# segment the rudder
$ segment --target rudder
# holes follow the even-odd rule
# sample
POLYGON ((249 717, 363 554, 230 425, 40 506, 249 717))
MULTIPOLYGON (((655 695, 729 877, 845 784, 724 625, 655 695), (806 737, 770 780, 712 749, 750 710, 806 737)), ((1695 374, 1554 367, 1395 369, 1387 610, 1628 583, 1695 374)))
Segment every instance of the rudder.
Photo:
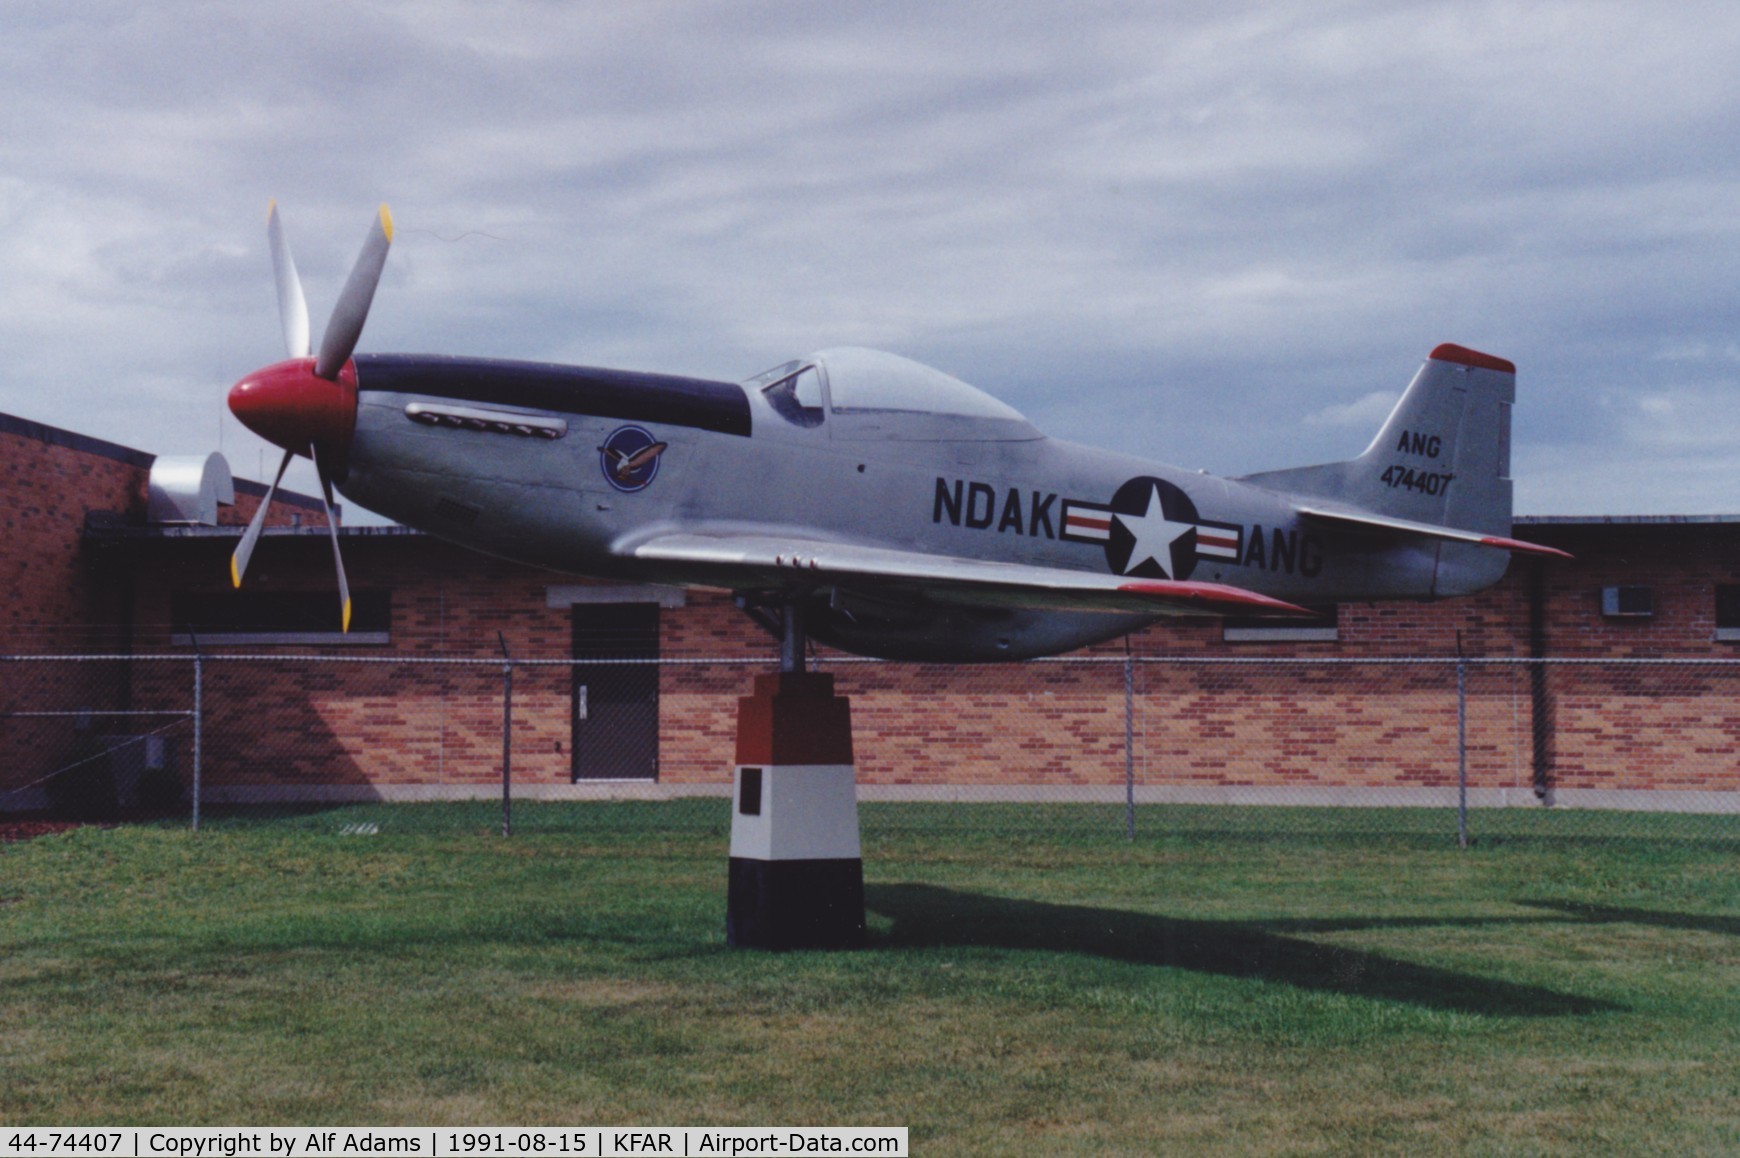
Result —
POLYGON ((1511 409, 1515 398, 1515 365, 1509 361, 1452 344, 1436 346, 1408 386, 1371 445, 1357 458, 1343 462, 1250 475, 1244 481, 1275 489, 1322 497, 1382 516, 1492 535, 1510 535, 1512 492, 1509 461, 1511 409))
POLYGON ((1490 534, 1509 535, 1512 515, 1512 487, 1509 462, 1511 411, 1515 398, 1515 365, 1508 361, 1448 343, 1434 349, 1367 450, 1350 464, 1348 501, 1381 514, 1490 534))

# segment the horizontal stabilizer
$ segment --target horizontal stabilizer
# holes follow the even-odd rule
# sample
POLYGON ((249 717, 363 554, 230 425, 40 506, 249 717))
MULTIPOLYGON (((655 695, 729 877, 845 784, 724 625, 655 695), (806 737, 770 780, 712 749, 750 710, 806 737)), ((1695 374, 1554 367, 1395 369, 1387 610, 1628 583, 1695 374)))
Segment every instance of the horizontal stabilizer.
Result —
POLYGON ((893 585, 920 593, 936 602, 1143 615, 1246 615, 1311 616, 1314 612, 1251 590, 1216 583, 1137 579, 1058 568, 972 559, 768 535, 743 534, 723 535, 673 534, 646 541, 626 552, 638 560, 687 566, 723 586, 740 589, 833 585, 850 589, 856 581, 868 581, 881 591, 893 585))
POLYGON ((1324 523, 1397 537, 1422 537, 1489 547, 1512 552, 1546 557, 1573 558, 1569 553, 1555 548, 1501 536, 1384 516, 1296 505, 1295 509, 1302 517, 1324 523))

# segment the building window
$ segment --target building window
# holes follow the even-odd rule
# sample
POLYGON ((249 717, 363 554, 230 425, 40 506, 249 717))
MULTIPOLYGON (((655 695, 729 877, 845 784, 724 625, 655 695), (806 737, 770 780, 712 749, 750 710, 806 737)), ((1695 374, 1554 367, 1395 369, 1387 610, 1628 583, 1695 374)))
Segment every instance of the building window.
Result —
POLYGON ((1719 641, 1740 641, 1740 584, 1720 584, 1715 587, 1715 638, 1719 641))
POLYGON ((1223 639, 1227 642, 1330 642, 1338 640, 1338 605, 1323 606, 1317 605, 1307 608, 1315 613, 1312 618, 1226 617, 1223 621, 1223 639))
POLYGON ((179 645, 208 642, 214 645, 383 645, 389 642, 391 604, 390 591, 359 591, 352 594, 352 619, 349 633, 342 632, 339 596, 335 590, 305 592, 234 590, 217 592, 180 592, 172 596, 172 644, 179 645))
POLYGON ((1602 589, 1602 615, 1608 618, 1649 618, 1654 616, 1654 605, 1653 588, 1645 586, 1611 586, 1602 589))

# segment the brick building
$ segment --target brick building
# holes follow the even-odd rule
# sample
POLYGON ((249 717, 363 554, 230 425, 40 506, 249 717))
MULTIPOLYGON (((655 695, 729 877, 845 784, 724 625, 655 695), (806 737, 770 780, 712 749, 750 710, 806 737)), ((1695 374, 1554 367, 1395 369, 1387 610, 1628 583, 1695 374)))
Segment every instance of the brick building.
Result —
MULTIPOLYGON (((603 584, 483 557, 402 527, 341 527, 340 537, 357 607, 351 634, 339 635, 328 533, 318 498, 281 494, 243 592, 231 590, 226 560, 265 488, 236 480, 231 504, 211 500, 228 480, 206 477, 205 511, 188 516, 160 493, 172 471, 146 453, 0 414, 0 654, 38 658, 0 662, 0 808, 32 806, 48 776, 90 747, 90 712, 107 721, 186 713, 192 655, 203 656, 204 789, 216 800, 445 797, 500 790, 503 654, 529 662, 513 671, 512 766, 516 792, 547 795, 725 790, 737 698, 776 657, 776 645, 721 592, 603 584), (54 655, 113 655, 104 662, 50 662, 54 655)), ((1457 655, 1478 661, 1462 671, 1469 777, 1478 790, 1517 800, 1693 795, 1715 810, 1740 801, 1740 718, 1723 664, 1740 638, 1740 518, 1519 518, 1516 534, 1571 551, 1574 562, 1517 561, 1501 584, 1472 598, 1429 604, 1342 605, 1311 624, 1179 621, 1059 662, 948 668, 822 659, 853 699, 860 780, 866 790, 949 797, 1019 785, 1081 798, 1121 792, 1140 748, 1139 782, 1150 798, 1415 802, 1457 772, 1457 655), (1538 660, 1662 660, 1658 665, 1536 664, 1538 660)), ((185 776, 186 736, 174 736, 158 762, 185 776)))

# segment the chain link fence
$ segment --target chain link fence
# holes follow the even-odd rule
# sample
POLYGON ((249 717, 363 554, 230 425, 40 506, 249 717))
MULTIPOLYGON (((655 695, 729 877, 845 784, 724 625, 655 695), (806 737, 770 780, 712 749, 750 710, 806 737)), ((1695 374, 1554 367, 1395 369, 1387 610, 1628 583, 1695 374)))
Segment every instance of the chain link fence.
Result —
MULTIPOLYGON (((1695 660, 1251 659, 1122 655, 959 667, 833 659, 818 665, 852 701, 858 785, 866 834, 941 829, 971 832, 1148 836, 1205 829, 1253 839, 1289 833, 1414 835, 1437 841, 1586 833, 1692 840, 1740 840, 1740 662, 1695 660)), ((0 657, 0 817, 131 818, 197 826, 266 823, 408 824, 457 830, 511 831, 584 816, 601 823, 727 829, 737 701, 767 664, 736 659, 613 660, 228 655, 0 657)))

